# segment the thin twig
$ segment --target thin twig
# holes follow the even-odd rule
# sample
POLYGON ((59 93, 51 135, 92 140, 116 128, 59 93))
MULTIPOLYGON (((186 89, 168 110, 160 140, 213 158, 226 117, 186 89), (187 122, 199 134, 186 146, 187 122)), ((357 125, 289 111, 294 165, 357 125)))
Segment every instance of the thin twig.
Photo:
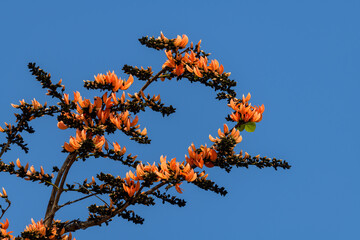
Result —
POLYGON ((2 211, 2 215, 1 213, 0 219, 2 219, 2 218, 7 210, 8 210, 11 205, 11 201, 7 199, 6 198, 6 203, 7 201, 8 205, 6 209, 1 209, 2 211))
POLYGON ((163 73, 167 71, 167 68, 165 68, 160 71, 154 76, 146 82, 139 92, 143 91, 154 81, 163 73))
POLYGON ((19 130, 18 130, 20 125, 21 126, 25 120, 25 119, 24 115, 23 117, 18 124, 14 129, 16 130, 14 131, 13 132, 8 135, 10 135, 6 144, 2 149, 0 153, 0 159, 2 156, 10 145, 10 144, 12 140, 14 138, 10 136, 16 136, 19 130))
POLYGON ((70 205, 77 202, 96 195, 99 193, 93 193, 91 194, 78 199, 71 201, 66 202, 66 203, 61 205, 56 208, 59 209, 65 206, 70 205))

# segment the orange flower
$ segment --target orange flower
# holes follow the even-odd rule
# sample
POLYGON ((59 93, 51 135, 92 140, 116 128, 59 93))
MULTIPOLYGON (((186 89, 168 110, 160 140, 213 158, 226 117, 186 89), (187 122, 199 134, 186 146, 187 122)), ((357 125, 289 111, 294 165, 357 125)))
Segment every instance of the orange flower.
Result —
POLYGON ((32 101, 33 108, 36 109, 40 108, 43 106, 34 98, 32 101))
POLYGON ((62 121, 58 122, 57 126, 59 129, 64 130, 68 128, 64 123, 65 122, 62 121))
POLYGON ((207 161, 207 162, 204 163, 206 167, 208 167, 210 168, 214 166, 214 164, 212 162, 215 162, 217 158, 217 154, 215 150, 213 148, 209 148, 205 145, 206 146, 201 146, 200 149, 202 150, 204 157, 204 159, 210 159, 211 162, 207 161))
POLYGON ((174 69, 176 67, 175 60, 172 58, 168 60, 162 65, 162 68, 168 67, 172 69, 174 69))
POLYGON ((215 165, 211 162, 215 162, 217 158, 217 154, 215 150, 212 148, 208 148, 207 145, 203 146, 202 144, 200 148, 201 152, 195 151, 196 149, 193 143, 188 149, 189 154, 188 158, 186 154, 185 156, 186 160, 190 165, 194 165, 200 168, 202 168, 204 164, 208 167, 210 168, 214 166, 215 165))
POLYGON ((121 146, 116 142, 113 143, 114 148, 114 152, 117 154, 122 155, 124 155, 126 151, 126 147, 124 146, 122 149, 121 146))
POLYGON ((0 231, 3 236, 7 236, 8 237, 3 240, 8 240, 16 238, 12 235, 9 235, 14 231, 7 232, 7 228, 9 227, 9 222, 7 218, 5 221, 4 219, 4 223, 1 223, 0 221, 0 231))
POLYGON ((35 222, 32 218, 31 220, 32 224, 31 224, 27 226, 26 227, 24 231, 25 232, 35 232, 39 234, 44 237, 46 234, 46 229, 45 225, 44 225, 42 220, 38 222, 35 222))
POLYGON ((227 105, 236 111, 230 115, 230 117, 233 121, 237 122, 241 121, 246 122, 260 122, 262 119, 262 115, 264 111, 264 105, 258 106, 250 106, 252 105, 247 102, 249 101, 251 97, 250 92, 245 99, 245 97, 243 94, 242 101, 231 99, 229 105, 227 105))
POLYGON ((176 65, 175 70, 172 72, 178 76, 182 75, 185 71, 184 67, 181 63, 180 65, 176 65))
POLYGON ((235 140, 236 144, 240 143, 242 140, 242 136, 240 135, 240 131, 234 128, 233 128, 230 134, 231 137, 235 140))
MULTIPOLYGON (((79 130, 76 131, 76 136, 75 138, 71 136, 70 137, 69 143, 65 142, 63 147, 64 147, 66 151, 71 152, 72 152, 79 149, 82 145, 83 141, 84 141, 88 138, 91 139, 91 134, 87 135, 86 131, 85 129, 81 131, 79 130)), ((95 146, 95 150, 98 151, 102 151, 102 148, 106 141, 104 136, 100 136, 96 135, 96 136, 92 138, 92 140, 95 146)))
POLYGON ((197 77, 198 76, 200 78, 204 77, 203 76, 198 67, 194 67, 193 70, 193 71, 197 77))
POLYGON ((191 165, 195 165, 200 168, 202 168, 204 164, 204 162, 203 157, 204 157, 202 152, 200 153, 195 152, 196 148, 195 148, 194 144, 190 144, 192 145, 188 148, 189 158, 186 154, 185 157, 186 161, 191 165))
POLYGON ((195 179, 196 181, 197 175, 194 171, 189 164, 187 164, 181 173, 185 178, 185 180, 189 182, 193 182, 195 179))
POLYGON ((98 151, 102 151, 102 148, 105 143, 106 140, 104 136, 101 136, 101 137, 97 135, 97 137, 96 135, 93 139, 93 142, 95 146, 95 149, 98 151))
POLYGON ((195 46, 197 47, 196 51, 199 53, 200 52, 200 48, 201 40, 199 40, 198 44, 195 46))
MULTIPOLYGON (((32 232, 38 235, 40 236, 38 237, 44 237, 48 236, 50 240, 51 239, 59 239, 55 237, 60 237, 61 240, 68 240, 72 238, 72 234, 70 232, 69 235, 64 235, 65 231, 65 229, 64 228, 60 230, 54 224, 51 229, 50 228, 48 232, 43 222, 43 220, 36 222, 32 219, 31 220, 32 224, 28 225, 25 229, 24 232, 32 232)), ((53 222, 61 222, 57 220, 53 222)), ((25 238, 25 240, 29 240, 31 239, 25 238)), ((72 240, 76 240, 75 238, 72 240)))
POLYGON ((174 45, 177 47, 181 48, 185 48, 188 42, 188 37, 186 35, 182 35, 182 37, 181 37, 178 35, 174 42, 174 45))
POLYGON ((180 188, 180 186, 182 183, 183 182, 179 183, 176 183, 175 186, 176 191, 181 194, 183 193, 182 190, 184 190, 180 188))
POLYGON ((2 195, 0 192, 0 197, 7 197, 7 193, 5 189, 3 187, 2 189, 2 195))
POLYGON ((63 99, 66 104, 69 105, 69 94, 65 94, 64 92, 64 98, 63 99))
POLYGON ((158 38, 166 42, 168 42, 168 40, 164 35, 162 32, 162 30, 160 34, 162 35, 158 38))
POLYGON ((140 185, 139 181, 135 184, 136 183, 132 180, 130 180, 130 177, 128 173, 127 173, 125 178, 124 179, 123 187, 126 192, 128 193, 129 197, 133 197, 136 192, 140 189, 140 185))
MULTIPOLYGON (((136 176, 134 173, 133 174, 131 170, 127 173, 131 179, 138 181, 139 180, 144 180, 144 177, 148 176, 149 174, 154 173, 156 174, 158 172, 158 168, 156 166, 154 162, 153 165, 151 165, 149 164, 144 166, 142 163, 139 163, 136 168, 136 176)), ((159 181, 160 179, 156 180, 159 181)))
MULTIPOLYGON (((234 128, 233 128, 231 132, 230 131, 230 136, 235 140, 236 144, 241 142, 242 140, 242 136, 240 135, 240 131, 239 131, 234 128)), ((219 127, 218 132, 218 134, 220 138, 224 138, 225 137, 229 134, 229 130, 227 125, 225 123, 224 126, 224 131, 223 133, 219 127)), ((211 142, 217 143, 221 141, 218 137, 215 138, 210 135, 209 134, 209 138, 211 142)))
POLYGON ((116 74, 113 72, 108 71, 106 75, 102 74, 98 74, 96 77, 94 74, 95 82, 96 82, 100 84, 111 84, 113 87, 113 92, 117 92, 119 89, 124 90, 128 89, 130 87, 134 80, 132 76, 133 75, 130 75, 127 81, 119 79, 116 74))
POLYGON ((214 72, 218 70, 219 66, 219 62, 215 59, 214 60, 213 59, 209 65, 209 67, 208 67, 210 71, 214 72))

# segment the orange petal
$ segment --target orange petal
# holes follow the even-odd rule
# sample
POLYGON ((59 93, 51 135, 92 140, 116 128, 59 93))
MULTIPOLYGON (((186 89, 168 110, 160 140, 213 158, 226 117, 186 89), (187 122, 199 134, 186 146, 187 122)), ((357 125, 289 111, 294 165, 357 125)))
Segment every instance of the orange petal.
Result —
POLYGON ((57 127, 62 130, 64 130, 68 128, 67 125, 65 125, 63 121, 59 121, 61 122, 58 122, 57 127))

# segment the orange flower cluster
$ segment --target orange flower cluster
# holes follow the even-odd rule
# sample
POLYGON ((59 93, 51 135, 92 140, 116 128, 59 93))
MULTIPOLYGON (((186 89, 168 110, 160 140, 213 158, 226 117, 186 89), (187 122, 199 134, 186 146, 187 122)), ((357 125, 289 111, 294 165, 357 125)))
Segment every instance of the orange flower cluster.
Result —
MULTIPOLYGON (((83 99, 79 92, 74 92, 74 101, 77 106, 77 113, 63 113, 68 118, 74 118, 84 123, 86 127, 83 131, 77 130, 76 137, 70 137, 69 143, 64 143, 65 151, 72 152, 80 148, 83 141, 92 137, 88 134, 86 134, 86 129, 93 126, 104 128, 103 124, 109 119, 118 129, 125 131, 130 131, 131 128, 135 128, 137 133, 144 136, 148 133, 145 127, 143 130, 138 129, 141 125, 136 125, 138 122, 138 115, 132 120, 129 111, 123 112, 117 115, 111 113, 111 107, 119 103, 125 103, 125 92, 123 92, 121 98, 116 97, 116 93, 114 92, 108 97, 106 92, 102 97, 94 97, 94 103, 91 103, 89 99, 83 99), (89 113, 95 112, 99 122, 95 125, 94 121, 88 114, 84 114, 84 111, 85 107, 89 113), (102 109, 104 104, 105 109, 102 109)), ((95 145, 96 150, 100 152, 105 142, 104 136, 96 136, 92 138, 95 145)), ((61 120, 57 125, 60 129, 64 130, 69 127, 61 120)), ((69 98, 68 94, 64 94, 63 100, 65 104, 70 104, 69 98)), ((120 151, 115 143, 114 147, 115 153, 120 151)), ((126 150, 121 150, 121 152, 125 152, 126 150)))
MULTIPOLYGON (((177 38, 173 39, 170 40, 172 40, 174 45, 175 45, 175 47, 181 48, 185 48, 188 42, 188 37, 184 34, 183 33, 182 37, 178 35, 177 38)), ((165 37, 163 33, 161 31, 161 36, 157 38, 163 40, 165 44, 169 42, 169 39, 165 37)))
MULTIPOLYGON (((32 101, 33 110, 34 108, 35 110, 39 108, 43 107, 35 98, 32 101)), ((20 103, 20 105, 11 104, 11 106, 15 108, 19 108, 20 106, 25 105, 25 101, 24 99, 19 101, 20 103)), ((44 106, 45 108, 47 104, 45 102, 44 106)))
POLYGON ((115 92, 116 92, 120 89, 122 90, 126 90, 131 86, 134 81, 133 77, 134 76, 130 75, 127 81, 123 80, 122 79, 117 77, 113 70, 113 72, 108 71, 107 75, 101 74, 96 75, 98 76, 94 76, 96 82, 102 84, 111 84, 113 87, 112 91, 115 92))
MULTIPOLYGON (((113 143, 114 151, 115 153, 120 155, 124 155, 126 151, 126 147, 124 146, 122 149, 121 146, 116 142, 113 143)), ((107 146, 107 141, 106 144, 107 146)))
MULTIPOLYGON (((87 139, 93 139, 96 151, 101 151, 102 147, 106 141, 104 136, 96 136, 92 138, 90 134, 86 134, 86 129, 95 125, 94 121, 88 114, 84 114, 85 107, 90 114, 95 110, 98 120, 97 127, 106 128, 102 125, 109 119, 119 130, 130 131, 131 128, 135 128, 137 132, 143 136, 147 134, 146 127, 142 131, 139 129, 140 125, 135 126, 139 119, 137 115, 132 121, 129 111, 123 112, 117 115, 111 113, 111 107, 119 103, 124 103, 125 99, 125 92, 123 92, 121 98, 117 98, 115 92, 111 93, 109 97, 108 97, 106 92, 102 97, 94 97, 94 103, 91 103, 89 99, 83 99, 79 92, 74 92, 74 101, 77 106, 77 113, 70 114, 68 113, 63 114, 68 118, 74 118, 84 123, 86 127, 83 131, 77 130, 76 137, 70 137, 69 143, 64 143, 65 151, 72 152, 80 148, 83 141, 87 139), (104 104, 105 109, 102 109, 104 104)), ((119 152, 123 155, 127 148, 121 150, 119 144, 114 144, 114 151, 119 152)), ((69 127, 61 120, 57 125, 60 129, 64 130, 69 127)), ((65 104, 70 104, 69 95, 65 93, 63 100, 65 104)))
POLYGON ((184 33, 181 38, 179 35, 178 35, 174 42, 174 45, 177 47, 181 48, 185 48, 188 42, 188 38, 184 33))
POLYGON ((4 240, 8 240, 12 239, 10 240, 14 239, 14 236, 13 235, 9 235, 14 231, 7 232, 8 226, 9 228, 9 222, 7 218, 5 221, 4 219, 4 223, 1 223, 0 221, 0 231, 3 236, 7 236, 8 237, 4 238, 4 240))
POLYGON ((209 63, 207 57, 203 57, 197 58, 193 50, 190 51, 190 53, 185 52, 184 56, 177 54, 174 59, 171 49, 165 52, 168 59, 163 65, 162 68, 168 67, 174 70, 172 72, 178 76, 182 75, 186 70, 191 73, 195 74, 197 77, 202 78, 204 73, 211 72, 217 75, 222 75, 224 71, 223 65, 219 65, 219 62, 215 59, 209 63))
POLYGON ((135 126, 138 122, 138 116, 137 116, 132 120, 130 119, 130 115, 128 111, 124 112, 123 112, 116 116, 117 115, 110 114, 110 120, 119 130, 130 131, 131 127, 133 127, 138 130, 136 131, 142 135, 146 135, 147 133, 147 131, 145 127, 143 131, 142 131, 139 129, 140 125, 135 126))
POLYGON ((230 117, 233 121, 237 122, 241 121, 246 122, 260 122, 262 119, 262 115, 264 111, 264 104, 260 106, 252 106, 248 103, 251 97, 250 93, 249 92, 246 98, 243 94, 242 101, 237 101, 232 99, 230 100, 230 104, 228 106, 232 108, 232 109, 236 111, 230 115, 230 117))
POLYGON ((185 165, 183 161, 180 165, 180 162, 176 162, 176 158, 171 159, 170 161, 166 161, 166 155, 165 157, 161 156, 160 159, 160 170, 156 173, 160 179, 167 180, 171 177, 177 180, 178 176, 183 176, 186 181, 190 182, 194 181, 197 177, 197 175, 194 171, 192 167, 188 164, 185 165))
POLYGON ((217 158, 217 154, 215 150, 212 148, 208 148, 207 145, 203 146, 202 144, 200 148, 201 152, 196 151, 196 147, 192 143, 191 146, 188 148, 189 158, 186 154, 185 156, 187 163, 188 163, 192 166, 194 165, 200 168, 202 168, 204 164, 208 167, 210 168, 214 166, 213 162, 215 162, 217 158), (211 160, 209 161, 204 162, 204 159, 211 160))
MULTIPOLYGON (((176 157, 167 162, 167 157, 161 156, 160 158, 160 162, 159 166, 156 166, 155 163, 151 165, 149 163, 145 166, 141 163, 137 165, 135 174, 130 170, 126 175, 125 182, 123 185, 124 189, 128 194, 131 198, 140 187, 139 182, 151 174, 155 174, 157 177, 156 182, 163 180, 169 180, 170 178, 174 179, 185 180, 191 182, 195 180, 199 176, 194 171, 190 164, 184 164, 184 162, 180 163, 176 161, 176 157), (138 181, 136 184, 133 180, 138 181)), ((178 183, 174 186, 179 193, 183 193, 182 192, 179 186, 182 183, 178 183)), ((202 173, 201 177, 204 175, 202 173)))
MULTIPOLYGON (((26 171, 26 175, 29 176, 35 176, 39 179, 41 180, 44 177, 48 178, 49 176, 49 174, 45 174, 44 170, 42 166, 40 166, 40 170, 38 173, 35 169, 33 165, 29 168, 29 163, 27 163, 24 167, 24 171, 26 171)), ((23 167, 19 159, 17 159, 16 164, 17 167, 19 168, 23 167)), ((23 178, 26 180, 30 180, 30 178, 28 177, 23 178)), ((54 174, 51 174, 52 179, 54 176, 54 174)), ((13 162, 12 163, 13 165, 13 162)))
MULTIPOLYGON (((234 139, 236 143, 237 144, 241 142, 242 140, 242 136, 240 135, 240 131, 235 128, 232 129, 230 133, 228 126, 225 123, 223 127, 224 131, 223 133, 219 127, 218 132, 218 134, 220 138, 223 138, 230 134, 230 137, 234 139)), ((210 135, 209 134, 209 138, 211 142, 217 143, 221 141, 218 137, 215 138, 210 135)))
POLYGON ((135 183, 132 179, 131 181, 129 174, 127 173, 125 178, 124 179, 125 183, 123 183, 123 187, 126 192, 128 193, 129 197, 133 197, 136 192, 139 191, 140 187, 140 183, 138 180, 136 184, 135 183))
MULTIPOLYGON (((192 49, 189 54, 187 50, 184 55, 179 55, 176 49, 175 56, 173 56, 173 52, 170 50, 164 52, 168 59, 163 65, 162 68, 167 67, 173 69, 173 73, 178 76, 181 76, 186 70, 191 73, 195 74, 197 77, 202 78, 204 73, 211 72, 217 75, 222 75, 224 71, 223 65, 220 65, 218 61, 214 59, 209 64, 207 57, 202 57, 198 58, 196 53, 192 49)), ((188 42, 188 38, 185 34, 182 37, 178 36, 174 41, 174 45, 180 48, 184 48, 188 42)), ((197 44, 197 48, 196 50, 198 54, 200 50, 201 39, 197 44)), ((161 39, 167 42, 167 40, 161 32, 161 39)), ((191 49, 193 45, 191 42, 191 49)))
POLYGON ((76 136, 75 138, 71 136, 70 139, 69 143, 65 142, 64 145, 65 150, 69 152, 73 152, 81 147, 83 141, 84 141, 87 139, 92 139, 93 142, 95 146, 95 150, 98 151, 102 151, 102 148, 106 141, 104 136, 98 136, 98 135, 93 138, 91 138, 91 136, 86 134, 86 130, 81 130, 83 131, 77 130, 76 132, 76 136))
MULTIPOLYGON (((86 108, 89 113, 95 111, 98 118, 100 124, 104 124, 110 115, 111 107, 119 103, 124 103, 125 99, 125 92, 123 92, 121 98, 117 98, 116 93, 112 92, 108 98, 106 93, 101 97, 103 98, 97 97, 94 98, 94 103, 92 104, 88 98, 83 100, 79 92, 74 92, 74 101, 77 106, 77 110, 78 114, 73 113, 71 116, 67 113, 63 114, 69 118, 71 117, 84 122, 87 127, 91 126, 91 127, 95 126, 93 120, 89 117, 84 115, 84 109, 86 108), (105 105, 105 109, 103 111, 102 107, 103 103, 105 105)), ((59 129, 67 129, 67 127, 61 120, 58 124, 59 129)), ((68 94, 64 94, 63 100, 66 104, 70 103, 68 94)))
MULTIPOLYGON (((47 234, 47 230, 42 220, 36 222, 32 219, 31 218, 32 223, 25 228, 24 232, 32 232, 37 234, 42 237, 45 237, 47 234)), ((69 235, 64 235, 65 231, 64 227, 59 233, 59 229, 54 224, 50 232, 51 235, 47 238, 50 240, 60 239, 58 238, 59 234, 61 240, 70 240, 72 239, 72 235, 70 232, 69 235)), ((25 240, 29 240, 31 239, 25 238, 25 240)), ((76 240, 75 238, 72 240, 76 240)))
MULTIPOLYGON (((138 181, 139 180, 144 180, 148 175, 152 174, 156 174, 158 171, 158 169, 154 162, 153 165, 148 164, 144 166, 142 163, 139 163, 136 168, 136 176, 131 170, 127 173, 127 177, 128 176, 134 180, 138 181)), ((156 180, 159 181, 160 179, 156 180)))

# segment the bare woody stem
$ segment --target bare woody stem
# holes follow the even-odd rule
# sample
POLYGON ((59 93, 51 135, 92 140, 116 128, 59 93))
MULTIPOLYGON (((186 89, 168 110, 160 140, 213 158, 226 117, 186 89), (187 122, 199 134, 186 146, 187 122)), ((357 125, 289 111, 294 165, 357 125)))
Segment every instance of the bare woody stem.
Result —
POLYGON ((1 208, 2 213, 0 217, 1 220, 2 218, 6 212, 10 207, 11 206, 11 202, 6 198, 6 200, 4 200, 8 203, 8 207, 7 205, 6 209, 3 209, 1 208))
POLYGON ((164 73, 168 70, 165 68, 163 69, 157 73, 157 74, 147 81, 141 89, 140 92, 143 91, 154 81, 163 73, 164 73))
POLYGON ((72 201, 69 201, 57 207, 59 208, 56 209, 59 209, 68 205, 70 205, 79 201, 81 201, 85 199, 89 198, 98 194, 99 193, 94 193, 90 194, 86 196, 80 198, 72 201))
POLYGON ((44 219, 44 222, 46 226, 50 226, 51 225, 56 212, 58 210, 58 206, 57 205, 60 198, 60 196, 63 190, 63 186, 64 184, 69 170, 76 158, 76 154, 72 153, 68 155, 68 156, 64 162, 60 170, 59 171, 52 190, 48 204, 44 219), (59 188, 59 186, 61 180, 61 184, 59 188))

